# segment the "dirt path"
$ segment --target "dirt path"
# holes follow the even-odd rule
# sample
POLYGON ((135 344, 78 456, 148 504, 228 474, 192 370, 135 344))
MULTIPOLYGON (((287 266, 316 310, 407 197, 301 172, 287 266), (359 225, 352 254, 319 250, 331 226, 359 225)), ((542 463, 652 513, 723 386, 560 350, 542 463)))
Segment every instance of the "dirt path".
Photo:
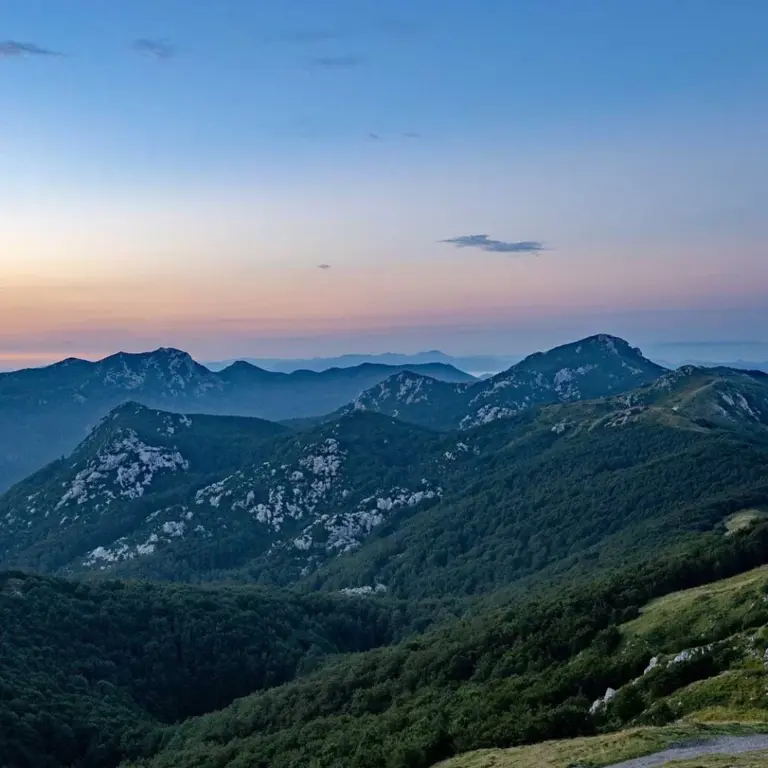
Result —
POLYGON ((757 735, 734 737, 721 737, 711 740, 690 743, 677 747, 668 748, 660 752, 614 764, 605 768, 657 768, 665 765, 668 761, 692 759, 707 755, 734 755, 763 750, 768 750, 768 734, 755 734, 757 735))

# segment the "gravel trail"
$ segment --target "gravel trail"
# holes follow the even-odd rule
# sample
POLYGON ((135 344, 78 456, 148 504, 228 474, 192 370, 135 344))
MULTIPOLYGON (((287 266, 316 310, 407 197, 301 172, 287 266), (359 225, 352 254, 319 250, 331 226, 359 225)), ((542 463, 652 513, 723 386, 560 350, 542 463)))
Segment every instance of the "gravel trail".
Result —
POLYGON ((731 737, 727 736, 705 741, 693 742, 676 747, 671 747, 653 754, 613 764, 605 768, 657 768, 665 765, 668 761, 692 759, 707 755, 734 755, 763 750, 768 750, 768 734, 757 734, 748 736, 731 737))

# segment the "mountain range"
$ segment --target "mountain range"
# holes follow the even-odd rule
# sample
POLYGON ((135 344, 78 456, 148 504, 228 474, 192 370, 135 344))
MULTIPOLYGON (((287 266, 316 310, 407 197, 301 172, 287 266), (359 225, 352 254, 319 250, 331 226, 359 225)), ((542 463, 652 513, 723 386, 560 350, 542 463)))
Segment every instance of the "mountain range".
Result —
POLYGON ((0 491, 46 463, 71 451, 97 422, 117 405, 130 400, 172 411, 252 416, 276 420, 322 415, 344 405, 366 389, 400 371, 408 370, 449 382, 466 382, 474 380, 470 375, 441 363, 428 364, 406 368, 371 364, 342 369, 330 369, 322 372, 300 371, 290 374, 273 373, 240 361, 216 373, 197 363, 186 353, 173 349, 158 349, 153 352, 138 354, 120 353, 95 362, 71 358, 47 367, 0 374, 0 491))
MULTIPOLYGON (((768 491, 761 467, 768 465, 768 375, 724 369, 681 368, 628 391, 619 382, 646 375, 632 350, 632 368, 604 339, 594 342, 605 353, 604 397, 577 401, 577 386, 598 387, 591 367, 581 378, 561 377, 569 389, 542 388, 544 408, 520 405, 506 416, 447 431, 437 431, 357 407, 300 430, 252 418, 174 414, 131 403, 119 406, 67 457, 44 468, 0 497, 0 565, 62 574, 101 573, 177 581, 232 579, 284 586, 302 584, 313 589, 388 591, 404 598, 484 592, 609 550, 624 557, 656 546, 665 531, 715 525, 725 514, 721 499, 745 508, 768 491), (664 482, 671 471, 687 481, 664 482)), ((547 355, 530 360, 513 381, 547 381, 547 355)), ((549 362, 563 364, 566 351, 557 348, 549 362)), ((586 356, 587 340, 574 356, 586 356)), ((515 391, 512 384, 491 391, 515 391)))
MULTIPOLYGON (((652 752, 653 746, 768 729, 768 374, 725 367, 663 369, 620 338, 600 334, 532 356, 484 381, 441 369, 448 382, 418 371, 386 369, 385 376, 317 414, 277 422, 224 410, 263 405, 259 381, 294 383, 296 378, 237 364, 216 374, 175 349, 90 363, 72 361, 0 381, 0 403, 23 437, 50 419, 48 441, 63 424, 95 422, 73 448, 0 495, 0 764, 13 768, 294 768, 427 768, 449 758, 451 767, 603 765, 652 752)), ((357 388, 367 373, 353 373, 357 388)))
POLYGON ((277 372, 289 373, 299 370, 323 371, 332 368, 341 368, 354 367, 365 364, 373 364, 393 366, 407 366, 433 364, 437 363, 454 367, 478 375, 485 373, 495 373, 509 367, 520 360, 519 356, 501 355, 476 355, 454 356, 446 354, 438 350, 432 350, 413 354, 384 353, 376 354, 347 354, 334 357, 322 357, 289 359, 283 358, 238 358, 204 363, 207 367, 214 371, 223 369, 240 360, 264 369, 277 372))

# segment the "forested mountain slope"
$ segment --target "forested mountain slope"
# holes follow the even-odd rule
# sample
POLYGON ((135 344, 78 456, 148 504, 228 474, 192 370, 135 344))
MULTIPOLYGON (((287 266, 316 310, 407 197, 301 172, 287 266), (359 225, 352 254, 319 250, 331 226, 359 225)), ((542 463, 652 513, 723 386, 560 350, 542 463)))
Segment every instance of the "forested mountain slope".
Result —
POLYGON ((225 579, 338 590, 382 590, 404 597, 481 594, 542 573, 645 556, 672 537, 720 526, 727 515, 768 502, 768 376, 735 371, 690 368, 667 374, 648 386, 599 400, 547 406, 461 432, 438 433, 379 414, 358 410, 300 432, 257 420, 175 415, 131 405, 120 406, 73 454, 21 483, 0 499, 0 564, 62 573, 91 572, 187 581, 225 579))
POLYGON ((763 707, 767 579, 707 592, 705 612, 697 599, 675 597, 642 613, 649 600, 728 577, 768 561, 768 377, 759 373, 685 367, 638 388, 597 399, 546 405, 468 429, 442 433, 359 409, 300 431, 257 419, 175 414, 130 403, 117 407, 68 458, 48 466, 0 497, 0 564, 103 578, 83 583, 7 571, 0 579, 0 755, 10 768, 114 768, 121 762, 152 768, 270 766, 422 768, 463 752, 615 730, 629 724, 666 723, 708 707, 763 707), (346 593, 324 595, 246 587, 159 585, 105 580, 115 574, 181 581, 231 579, 346 593))
POLYGON ((113 767, 126 753, 126 744, 149 749, 160 726, 225 706, 239 696, 283 683, 311 670, 327 655, 362 650, 390 643, 443 617, 445 609, 436 605, 313 595, 237 587, 195 588, 119 582, 79 583, 12 572, 0 572, 0 764, 5 768, 44 768, 64 766, 113 767))
POLYGON ((694 546, 588 584, 561 585, 555 597, 531 600, 406 641, 396 647, 353 656, 328 664, 309 677, 239 700, 223 711, 188 722, 173 730, 154 759, 139 762, 152 768, 270 766, 274 768, 302 765, 322 768, 340 765, 363 768, 426 768, 446 758, 478 748, 501 747, 594 734, 631 725, 671 723, 681 717, 706 716, 705 707, 720 707, 721 719, 768 718, 763 656, 768 645, 768 578, 713 584, 711 590, 674 598, 678 607, 673 621, 663 620, 663 609, 641 612, 651 598, 718 581, 768 560, 768 530, 763 523, 750 532, 732 537, 706 535, 694 546), (708 621, 702 616, 697 601, 708 594, 714 601, 720 593, 731 596, 708 621))
POLYGON ((768 526, 755 520, 750 528, 728 535, 712 533, 640 565, 523 597, 500 609, 477 607, 464 619, 450 619, 451 605, 393 602, 388 598, 308 596, 243 587, 200 588, 115 582, 81 583, 11 572, 0 574, 0 752, 4 768, 109 768, 138 761, 152 768, 250 766, 357 766, 369 768, 424 768, 450 756, 483 747, 500 747, 596 733, 642 723, 664 724, 713 706, 735 719, 768 710, 763 656, 768 645, 768 578, 763 570, 721 583, 716 582, 768 562, 768 526), (330 652, 363 650, 395 641, 440 620, 445 624, 393 646, 321 660, 330 652), (691 593, 669 593, 710 584, 691 593))
POLYGON ((329 562, 311 577, 314 586, 361 583, 376 579, 398 595, 481 593, 550 567, 589 566, 631 556, 641 558, 676 536, 717 526, 728 514, 768 503, 768 376, 724 369, 688 368, 666 374, 651 385, 609 398, 545 407, 460 434, 467 448, 468 481, 455 496, 446 494, 440 504, 404 521, 396 530, 382 531, 348 557, 329 562))
POLYGON ((116 409, 68 459, 55 463, 13 488, 0 499, 0 564, 63 572, 115 570, 175 580, 213 580, 255 561, 263 564, 265 582, 291 583, 321 562, 353 549, 387 518, 436 503, 442 495, 440 480, 452 464, 445 456, 445 437, 377 414, 357 414, 306 431, 294 432, 271 422, 230 417, 175 415, 129 403, 116 409))

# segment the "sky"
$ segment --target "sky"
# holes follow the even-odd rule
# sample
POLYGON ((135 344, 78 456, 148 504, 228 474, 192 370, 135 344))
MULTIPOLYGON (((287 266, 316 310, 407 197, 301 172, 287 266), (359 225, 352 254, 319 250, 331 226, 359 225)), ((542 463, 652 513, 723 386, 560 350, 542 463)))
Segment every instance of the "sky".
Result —
POLYGON ((447 352, 521 354, 597 332, 614 333, 640 345, 685 342, 768 344, 768 45, 768 2, 752 0, 233 0, 0 0, 0 368, 42 364, 61 358, 176 346, 203 360, 240 356, 285 357, 440 348, 447 352))

